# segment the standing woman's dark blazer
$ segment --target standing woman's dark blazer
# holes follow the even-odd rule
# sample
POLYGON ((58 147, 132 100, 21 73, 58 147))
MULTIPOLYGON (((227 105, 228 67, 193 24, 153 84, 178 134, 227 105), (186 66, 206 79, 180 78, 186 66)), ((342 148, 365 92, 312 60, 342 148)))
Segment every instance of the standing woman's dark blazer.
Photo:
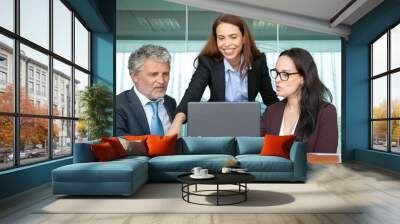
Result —
MULTIPOLYGON (((336 153, 338 144, 338 134, 337 119, 336 108, 332 104, 323 102, 321 105, 317 117, 315 128, 311 135, 305 140, 307 143, 308 152, 325 153, 336 153)), ((287 100, 283 100, 270 106, 263 114, 261 126, 263 135, 267 134, 274 135, 279 135, 283 116, 287 100)), ((299 136, 298 124, 294 133, 297 136, 299 136)))
MULTIPOLYGON (((187 114, 187 108, 188 102, 199 102, 208 84, 210 90, 210 97, 209 101, 216 101, 225 102, 225 69, 223 60, 217 62, 213 58, 207 57, 199 57, 197 69, 193 75, 188 87, 177 109, 177 112, 182 112, 187 114)), ((251 67, 247 72, 248 78, 248 101, 254 101, 258 93, 261 94, 264 104, 269 105, 279 101, 272 87, 268 67, 267 67, 265 54, 261 54, 261 56, 253 60, 251 67)))

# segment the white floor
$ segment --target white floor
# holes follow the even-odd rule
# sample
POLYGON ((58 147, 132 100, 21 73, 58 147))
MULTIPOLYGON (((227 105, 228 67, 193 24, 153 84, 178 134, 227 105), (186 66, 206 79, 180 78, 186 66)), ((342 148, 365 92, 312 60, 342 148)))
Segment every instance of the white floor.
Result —
POLYGON ((164 224, 169 223, 173 224, 184 223, 214 224, 227 223, 231 224, 244 223, 248 224, 257 223, 346 223, 363 223, 396 224, 400 223, 400 174, 391 172, 357 163, 346 163, 348 164, 325 165, 311 165, 307 183, 316 184, 321 186, 345 200, 353 200, 366 205, 360 213, 326 213, 318 214, 313 212, 300 214, 175 214, 70 214, 41 214, 35 213, 38 209, 51 202, 56 198, 51 193, 50 185, 46 185, 4 200, 0 201, 0 223, 27 223, 31 224, 70 223, 82 223, 87 224, 91 223, 124 224, 133 223, 137 224, 158 223, 164 224))

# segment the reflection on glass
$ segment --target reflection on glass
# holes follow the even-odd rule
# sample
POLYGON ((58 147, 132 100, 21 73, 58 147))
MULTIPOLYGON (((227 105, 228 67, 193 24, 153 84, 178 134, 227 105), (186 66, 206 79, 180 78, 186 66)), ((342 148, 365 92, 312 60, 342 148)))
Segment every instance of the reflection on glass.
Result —
POLYGON ((75 69, 75 117, 79 117, 81 113, 81 109, 83 109, 79 106, 80 104, 80 97, 81 93, 89 84, 89 75, 80 71, 80 70, 75 69))
POLYGON ((48 119, 25 117, 21 117, 20 120, 20 160, 21 164, 25 164, 32 163, 48 159, 49 158, 48 149, 48 119))
POLYGON ((13 60, 13 40, 2 35, 0 35, 0 112, 14 112, 14 85, 13 60))
POLYGON ((22 113, 29 114, 35 114, 46 115, 48 114, 49 98, 48 88, 49 84, 48 77, 48 56, 21 44, 20 63, 20 108, 22 113))
POLYGON ((13 118, 9 116, 0 116, 0 166, 0 170, 7 168, 12 167, 14 163, 13 148, 13 118))
POLYGON ((394 69, 400 67, 400 24, 391 30, 391 53, 390 51, 391 59, 391 69, 394 69))
POLYGON ((72 117, 72 80, 71 71, 72 73, 71 67, 55 59, 53 61, 53 93, 52 91, 53 97, 53 115, 65 117, 72 117))
MULTIPOLYGON (((220 13, 211 11, 204 10, 194 7, 189 7, 188 22, 189 26, 188 27, 188 37, 189 41, 204 41, 204 44, 207 40, 212 31, 212 25, 214 21, 217 17, 221 15, 220 13)), ((175 28, 175 37, 179 40, 185 40, 185 24, 183 20, 181 25, 179 31, 175 25, 175 27, 170 25, 170 30, 169 32, 173 33, 175 28), (180 31, 182 32, 177 32, 180 31)), ((170 16, 174 20, 180 21, 180 17, 177 12, 174 17, 170 16)), ((195 51, 200 53, 201 49, 193 49, 193 48, 188 51, 195 51)), ((182 4, 182 11, 185 11, 185 8, 182 4)), ((147 12, 140 12, 144 14, 147 12)), ((204 46, 204 45, 201 45, 200 48, 204 46)), ((176 4, 175 5, 177 8, 176 4)))
POLYGON ((373 75, 376 75, 387 71, 387 34, 385 34, 374 43, 373 42, 372 49, 373 47, 372 59, 373 75))
MULTIPOLYGON (((132 83, 128 68, 128 58, 133 51, 145 44, 156 44, 167 48, 172 57, 171 64, 171 78, 168 85, 167 94, 175 98, 179 102, 186 90, 194 71, 193 62, 204 46, 211 32, 213 21, 220 13, 188 6, 189 11, 187 24, 188 41, 185 43, 184 32, 186 26, 184 6, 160 0, 155 0, 158 7, 166 10, 161 11, 154 11, 152 4, 143 4, 131 10, 117 11, 116 22, 117 51, 116 58, 116 94, 132 88, 132 83)), ((286 26, 279 25, 279 32, 277 32, 277 24, 266 21, 245 19, 253 34, 258 49, 265 54, 269 68, 273 68, 280 52, 293 47, 301 47, 311 52, 318 67, 320 77, 333 94, 333 103, 336 107, 338 112, 339 126, 341 117, 340 113, 341 97, 341 42, 340 38, 320 33, 308 31, 286 26)), ((201 100, 208 100, 210 95, 207 87, 201 100)), ((123 1, 117 1, 117 8, 123 7, 123 1)), ((261 100, 260 95, 256 100, 261 100)), ((139 3, 139 0, 131 0, 139 3)))
POLYGON ((72 12, 59 0, 53 0, 53 51, 71 61, 71 49, 72 27, 71 20, 72 16, 72 12))
POLYGON ((400 85, 400 72, 396 73, 391 75, 391 116, 394 118, 400 118, 400 92, 398 88, 400 85))
POLYGON ((36 1, 28 0, 20 0, 20 31, 22 36, 39 45, 43 47, 48 49, 49 45, 49 1, 47 0, 34 0, 36 1))
POLYGON ((11 31, 14 31, 14 27, 13 29, 14 23, 13 25, 14 11, 13 0, 1 0, 0 3, 0 26, 7 29, 11 31))
MULTIPOLYGON (((171 24, 166 26, 168 30, 162 32, 168 32, 177 39, 183 42, 169 49, 173 56, 173 63, 180 71, 171 71, 176 73, 189 74, 187 75, 180 75, 180 77, 171 79, 168 88, 167 92, 180 100, 183 96, 184 92, 190 83, 191 77, 195 70, 193 63, 195 59, 205 45, 212 31, 212 25, 215 19, 222 14, 217 12, 205 10, 194 7, 189 7, 188 22, 188 41, 186 45, 184 40, 185 30, 185 25, 184 21, 180 19, 180 14, 176 12, 171 13, 170 19, 173 20, 170 22, 164 19, 163 24, 168 22, 171 24), (180 27, 172 25, 180 20, 180 27), (179 89, 175 87, 179 85, 179 89), (175 31, 174 35, 171 34, 175 31), (186 71, 182 73, 181 71, 186 71)), ((207 86, 202 96, 201 101, 207 101, 210 96, 210 88, 207 86)), ((175 4, 170 3, 174 8, 181 7, 181 11, 185 11, 185 7, 175 4)), ((247 20, 247 24, 251 23, 251 20, 247 20)), ((131 82, 126 82, 130 84, 130 89, 132 86, 131 82)), ((154 36, 158 35, 155 31, 154 36)), ((140 13, 146 13, 145 11, 140 13)))
POLYGON ((75 63, 86 69, 89 69, 89 33, 86 29, 76 17, 75 20, 75 63))
POLYGON ((373 90, 372 97, 373 107, 373 111, 372 118, 387 118, 388 114, 387 113, 387 77, 385 76, 380 78, 373 80, 373 90))
POLYGON ((400 120, 395 120, 391 121, 391 151, 393 152, 400 153, 400 120))
POLYGON ((53 158, 69 155, 73 154, 72 153, 72 121, 70 120, 53 120, 53 131, 52 135, 53 139, 52 138, 53 144, 53 158))
POLYGON ((384 151, 387 151, 388 147, 387 146, 387 121, 373 121, 372 124, 372 133, 373 149, 384 151))
POLYGON ((75 143, 88 141, 88 130, 86 122, 83 120, 79 120, 75 122, 75 143))

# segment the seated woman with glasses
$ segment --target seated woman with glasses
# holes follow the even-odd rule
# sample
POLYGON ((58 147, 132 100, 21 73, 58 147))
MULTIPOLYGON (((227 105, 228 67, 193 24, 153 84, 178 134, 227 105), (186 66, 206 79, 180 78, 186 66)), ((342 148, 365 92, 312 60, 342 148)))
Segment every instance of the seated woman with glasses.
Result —
POLYGON ((285 99, 272 105, 267 108, 263 115, 262 122, 262 128, 264 134, 277 135, 295 135, 297 140, 307 142, 307 146, 308 152, 327 153, 337 153, 338 137, 337 116, 335 107, 331 104, 332 96, 330 92, 319 79, 317 68, 313 59, 309 52, 303 49, 297 48, 292 48, 281 53, 277 61, 275 69, 271 69, 271 76, 275 81, 277 95, 285 99))

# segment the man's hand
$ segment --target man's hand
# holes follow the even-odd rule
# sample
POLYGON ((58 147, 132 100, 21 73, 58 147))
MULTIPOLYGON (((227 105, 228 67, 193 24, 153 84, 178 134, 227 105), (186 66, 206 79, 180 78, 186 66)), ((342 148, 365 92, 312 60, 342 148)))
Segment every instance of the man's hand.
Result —
POLYGON ((179 138, 181 137, 180 130, 182 125, 178 125, 174 126, 171 125, 170 129, 167 131, 165 135, 167 136, 178 135, 178 139, 179 138))
POLYGON ((181 135, 181 133, 180 133, 182 125, 185 121, 186 120, 186 116, 185 114, 180 112, 181 113, 177 113, 172 123, 170 128, 166 133, 165 135, 167 136, 176 135, 177 133, 178 137, 178 139, 181 135))

